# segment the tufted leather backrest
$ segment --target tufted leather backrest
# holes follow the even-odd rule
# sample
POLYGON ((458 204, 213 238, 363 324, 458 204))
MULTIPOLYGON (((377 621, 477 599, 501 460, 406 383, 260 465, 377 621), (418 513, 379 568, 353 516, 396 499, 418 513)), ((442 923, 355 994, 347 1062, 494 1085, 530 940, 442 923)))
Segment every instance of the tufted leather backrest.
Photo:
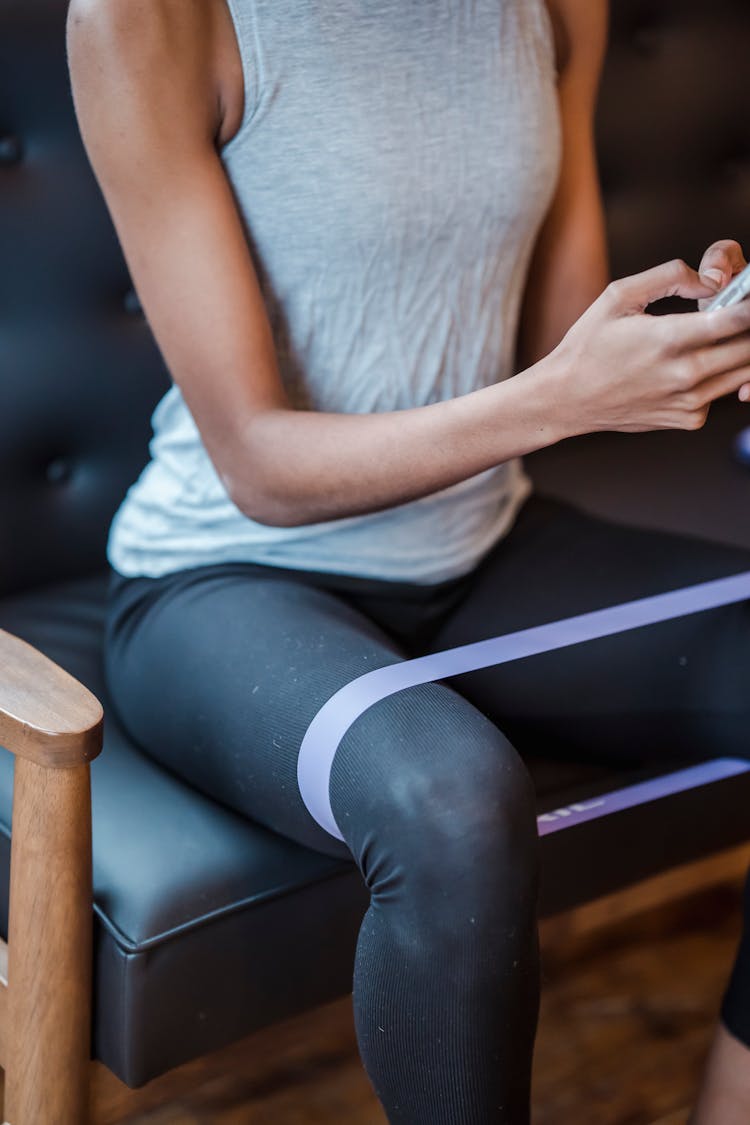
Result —
POLYGON ((107 526, 125 490, 146 462, 150 410, 168 385, 168 376, 141 312, 109 217, 80 141, 71 98, 65 51, 66 0, 0 0, 0 592, 103 568, 107 526))
MULTIPOLYGON (((107 527, 116 506, 146 460, 150 412, 168 384, 167 374, 140 308, 112 227, 77 133, 65 60, 64 29, 67 0, 0 0, 0 593, 102 568, 107 527)), ((678 255, 696 262, 704 246, 717 237, 734 236, 750 245, 750 116, 746 111, 750 28, 749 0, 612 0, 612 33, 597 126, 615 275, 627 273, 678 255)))

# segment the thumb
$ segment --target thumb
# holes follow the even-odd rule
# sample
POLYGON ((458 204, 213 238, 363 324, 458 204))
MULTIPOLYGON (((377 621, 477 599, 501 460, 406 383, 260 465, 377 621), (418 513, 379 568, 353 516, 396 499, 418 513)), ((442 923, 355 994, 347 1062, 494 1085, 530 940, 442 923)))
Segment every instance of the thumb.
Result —
POLYGON ((689 299, 699 299, 715 295, 715 288, 711 288, 704 283, 697 272, 680 259, 675 259, 640 273, 626 277, 614 282, 609 288, 618 311, 622 314, 643 312, 648 305, 654 301, 667 297, 678 296, 689 299))
POLYGON ((699 269, 700 276, 705 279, 708 285, 714 284, 717 290, 722 288, 737 274, 741 272, 745 265, 744 255, 740 244, 733 240, 720 240, 711 245, 703 256, 699 269))

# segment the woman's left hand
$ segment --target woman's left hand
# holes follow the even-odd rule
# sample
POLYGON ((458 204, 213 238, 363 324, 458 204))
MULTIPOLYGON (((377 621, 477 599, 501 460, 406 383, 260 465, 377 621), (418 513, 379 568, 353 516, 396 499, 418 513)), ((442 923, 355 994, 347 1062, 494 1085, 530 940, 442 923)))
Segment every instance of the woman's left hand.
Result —
MULTIPOLYGON (((741 272, 747 264, 742 248, 739 243, 733 240, 720 240, 711 245, 704 254, 699 269, 701 280, 708 286, 715 289, 717 293, 725 288, 733 278, 741 272)), ((750 382, 739 388, 738 397, 743 401, 750 401, 750 382)), ((699 309, 705 309, 713 298, 698 300, 699 309)))

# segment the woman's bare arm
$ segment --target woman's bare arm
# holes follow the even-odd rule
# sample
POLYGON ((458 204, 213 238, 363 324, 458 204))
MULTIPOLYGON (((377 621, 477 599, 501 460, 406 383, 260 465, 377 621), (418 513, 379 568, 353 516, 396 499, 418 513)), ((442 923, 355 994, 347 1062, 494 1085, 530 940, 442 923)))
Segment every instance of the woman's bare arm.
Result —
POLYGON ((609 280, 604 215, 595 154, 594 123, 596 100, 605 51, 607 31, 607 0, 547 0, 556 36, 558 63, 558 86, 563 155, 555 196, 539 235, 528 278, 522 315, 518 360, 522 367, 533 363, 553 350, 573 323, 604 289, 609 280))
MULTIPOLYGON (((558 63, 558 90, 562 138, 562 164, 555 197, 540 231, 527 280, 519 338, 518 361, 521 368, 533 364, 555 349, 569 329, 604 289, 610 279, 603 204, 597 165, 594 128, 596 105, 606 46, 608 21, 608 0, 546 0, 555 34, 558 63)), ((714 291, 721 288, 746 265, 741 247, 731 240, 720 240, 707 249, 701 262, 698 274, 714 291)))
MULTIPOLYGON (((673 264, 601 305, 578 331, 574 351, 556 352, 512 379, 447 402, 390 413, 345 415, 293 410, 283 390, 263 301, 231 189, 215 146, 223 124, 211 23, 204 0, 71 0, 68 21, 68 53, 74 100, 83 139, 121 242, 131 275, 158 346, 196 421, 209 454, 233 501, 250 517, 269 524, 303 524, 382 509, 435 492, 504 461, 579 432, 625 421, 631 426, 694 426, 697 413, 696 398, 684 399, 688 378, 683 352, 703 346, 723 326, 735 333, 748 326, 741 314, 706 314, 688 341, 686 330, 658 331, 632 313, 643 287, 677 289, 693 296, 708 296, 693 272, 673 264), (580 353, 590 341, 595 355, 625 354, 621 370, 610 362, 588 391, 580 353), (607 379, 619 380, 616 413, 606 412, 612 389, 607 379), (628 329, 624 319, 644 322, 628 329)), ((739 345, 726 360, 727 379, 750 360, 739 345)), ((695 382, 719 371, 706 360, 690 377, 695 382)))

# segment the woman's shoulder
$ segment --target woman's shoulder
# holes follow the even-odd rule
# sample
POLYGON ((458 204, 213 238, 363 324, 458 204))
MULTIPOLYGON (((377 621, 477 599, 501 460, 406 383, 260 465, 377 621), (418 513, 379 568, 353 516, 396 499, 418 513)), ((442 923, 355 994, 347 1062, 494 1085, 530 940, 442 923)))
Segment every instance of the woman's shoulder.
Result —
POLYGON ((165 119, 173 120, 182 106, 199 127, 207 128, 219 143, 224 143, 242 116, 242 72, 232 24, 226 0, 69 0, 66 32, 68 59, 75 97, 85 98, 90 90, 100 99, 112 93, 122 107, 136 110, 139 105, 154 118, 162 107, 165 119), (192 92, 186 100, 181 93, 192 92))

